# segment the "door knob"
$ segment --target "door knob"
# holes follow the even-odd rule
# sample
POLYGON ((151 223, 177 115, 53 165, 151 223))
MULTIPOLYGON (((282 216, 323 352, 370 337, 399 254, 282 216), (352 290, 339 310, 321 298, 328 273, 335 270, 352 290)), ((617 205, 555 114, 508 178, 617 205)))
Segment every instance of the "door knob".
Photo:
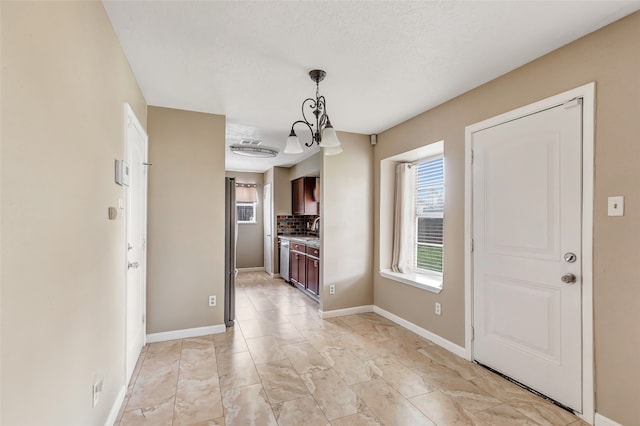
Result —
POLYGON ((561 280, 563 283, 572 284, 576 282, 576 277, 575 275, 571 273, 567 273, 561 277, 561 280))
POLYGON ((138 268, 139 266, 139 262, 128 262, 128 269, 134 268, 138 268))

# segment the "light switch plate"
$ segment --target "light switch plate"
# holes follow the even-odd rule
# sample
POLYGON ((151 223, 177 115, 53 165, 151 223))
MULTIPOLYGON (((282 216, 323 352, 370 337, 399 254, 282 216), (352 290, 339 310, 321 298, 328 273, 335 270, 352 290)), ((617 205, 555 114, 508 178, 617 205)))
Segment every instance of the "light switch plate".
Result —
POLYGON ((624 216, 624 196, 614 196, 612 197, 608 197, 608 216, 624 216))

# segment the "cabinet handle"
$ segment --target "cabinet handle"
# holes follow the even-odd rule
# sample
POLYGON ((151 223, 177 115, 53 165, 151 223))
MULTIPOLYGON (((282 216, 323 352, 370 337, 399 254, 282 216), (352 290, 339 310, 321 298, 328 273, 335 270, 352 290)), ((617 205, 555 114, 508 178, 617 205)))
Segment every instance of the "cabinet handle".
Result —
POLYGON ((316 259, 314 262, 314 267, 318 267, 318 262, 316 259))

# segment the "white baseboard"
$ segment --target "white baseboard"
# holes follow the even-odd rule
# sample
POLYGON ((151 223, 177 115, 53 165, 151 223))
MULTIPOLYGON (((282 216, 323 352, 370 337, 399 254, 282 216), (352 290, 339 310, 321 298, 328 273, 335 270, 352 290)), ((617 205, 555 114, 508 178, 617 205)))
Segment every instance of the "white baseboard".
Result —
POLYGON ((595 414, 594 425, 597 426, 623 426, 623 425, 612 420, 598 413, 595 414))
POLYGON ((466 349, 450 341, 400 317, 377 306, 373 306, 373 312, 378 314, 413 332, 453 353, 461 357, 466 358, 466 349))
POLYGON ((213 334, 224 333, 226 330, 226 326, 222 323, 217 325, 172 331, 147 334, 146 337, 146 343, 152 343, 194 337, 196 337, 213 334))
POLYGON ((105 426, 113 426, 116 420, 124 400, 126 392, 125 387, 126 386, 122 386, 119 391, 114 402, 110 411, 107 419, 105 422, 105 426))
POLYGON ((237 271, 240 272, 261 272, 265 271, 264 267, 250 267, 248 268, 237 268, 237 271))
POLYGON ((356 314, 371 312, 373 312, 373 305, 364 305, 360 306, 342 309, 327 311, 320 311, 320 317, 323 319, 356 314))

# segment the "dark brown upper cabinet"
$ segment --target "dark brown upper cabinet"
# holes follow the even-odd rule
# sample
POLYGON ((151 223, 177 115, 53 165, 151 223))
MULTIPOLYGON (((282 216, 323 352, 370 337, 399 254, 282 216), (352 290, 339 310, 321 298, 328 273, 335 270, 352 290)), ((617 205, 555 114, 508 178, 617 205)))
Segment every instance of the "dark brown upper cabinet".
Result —
POLYGON ((292 211, 293 215, 319 215, 319 192, 320 194, 319 178, 313 177, 303 177, 292 181, 292 211))

